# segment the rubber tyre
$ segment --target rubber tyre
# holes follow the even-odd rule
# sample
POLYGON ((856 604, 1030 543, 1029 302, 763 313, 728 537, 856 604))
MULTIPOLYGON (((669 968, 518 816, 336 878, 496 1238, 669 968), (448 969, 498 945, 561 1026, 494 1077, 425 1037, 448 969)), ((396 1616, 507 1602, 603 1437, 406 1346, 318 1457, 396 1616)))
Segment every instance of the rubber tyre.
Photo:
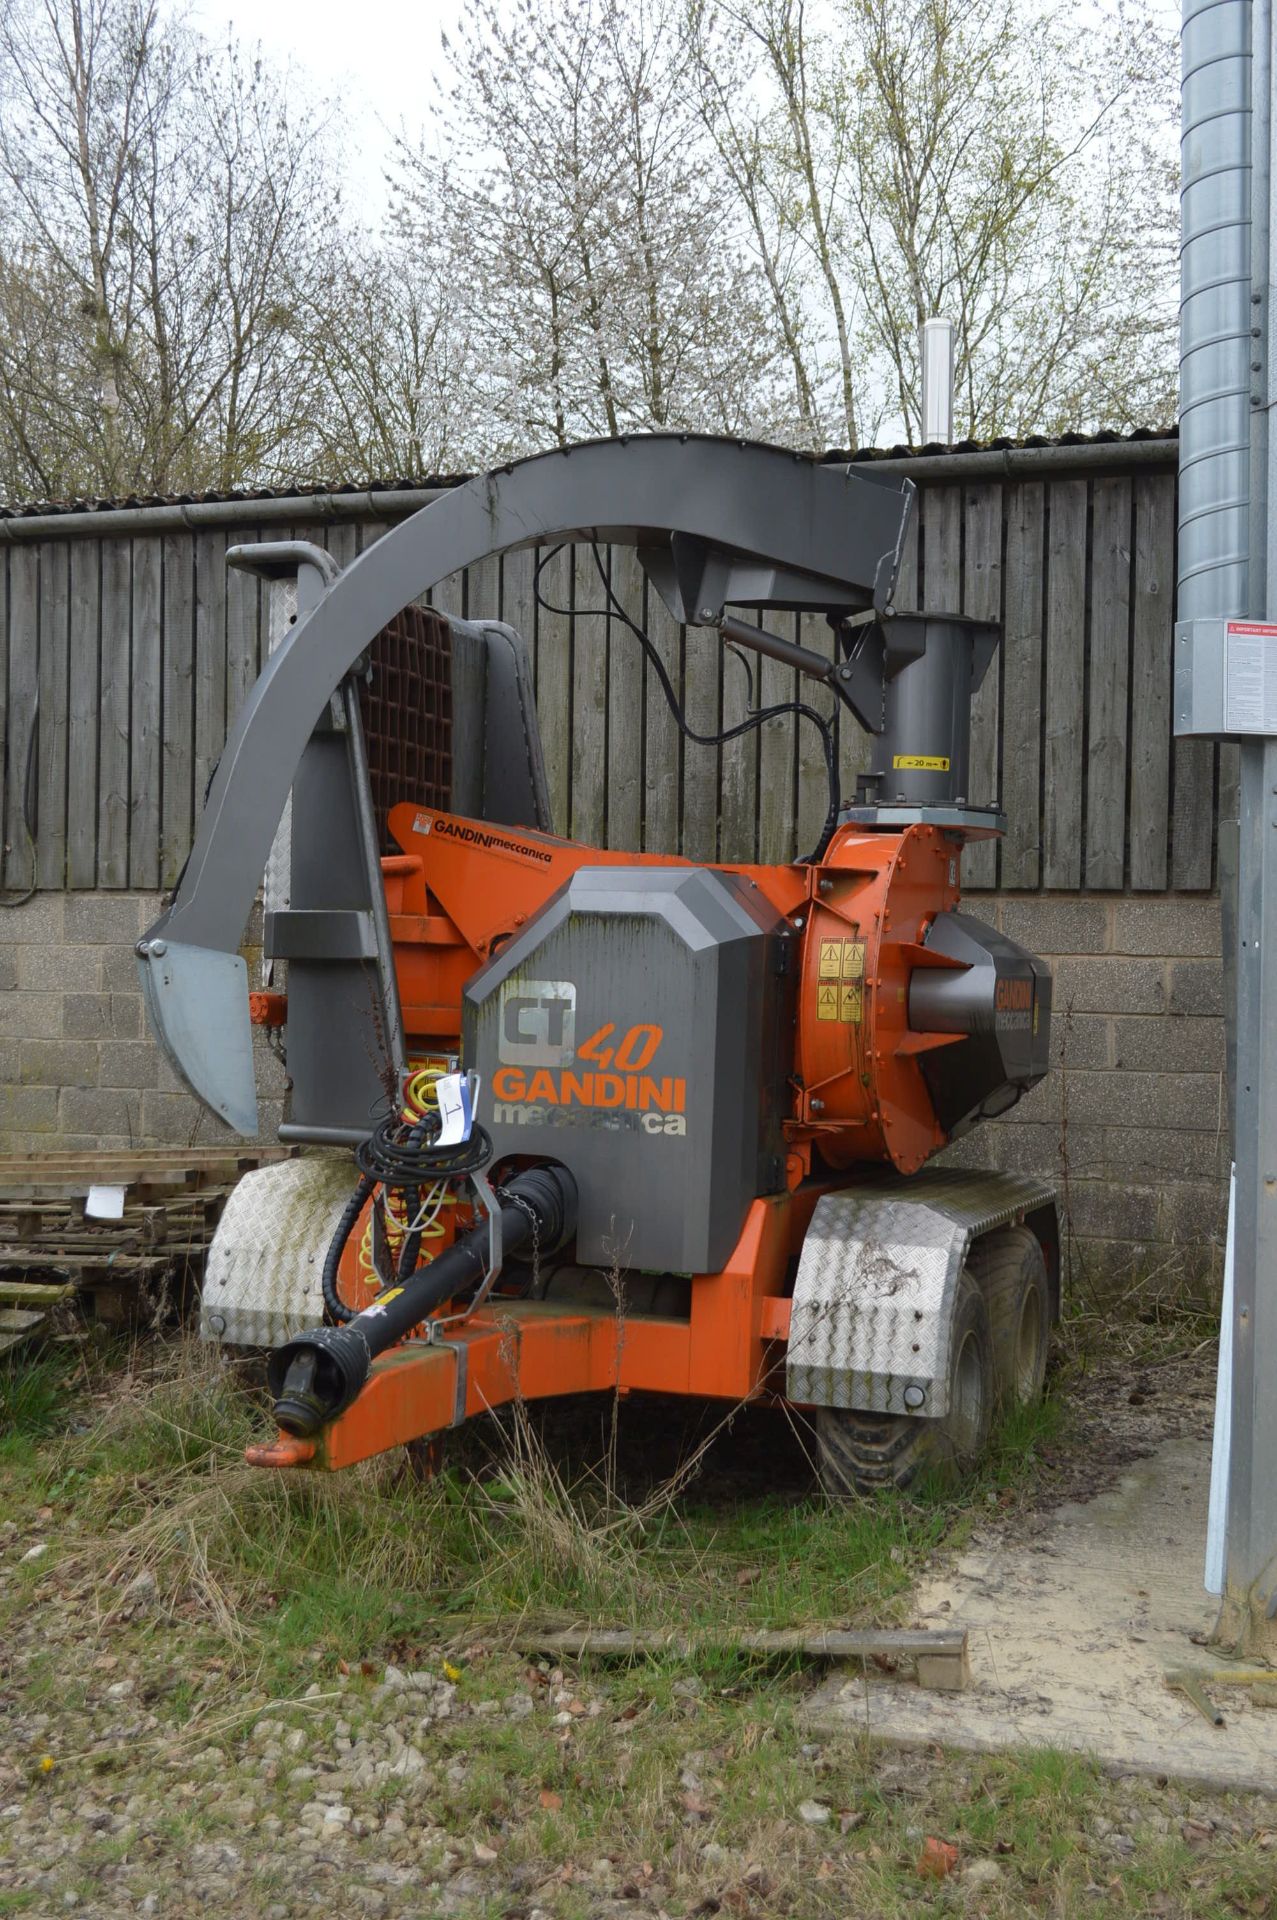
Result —
POLYGON ((970 1266, 981 1287, 988 1310, 993 1359, 995 1403, 999 1410, 1038 1402, 1043 1392, 1052 1326, 1051 1296, 1044 1254, 1035 1235, 1025 1227, 1003 1229, 982 1239, 972 1251, 970 1266))
POLYGON ((959 1279, 950 1356, 949 1413, 938 1419, 825 1408, 816 1409, 816 1432, 819 1478, 828 1498, 846 1498, 890 1487, 905 1490, 922 1475, 950 1483, 961 1479, 979 1463, 987 1444, 996 1403, 992 1343, 985 1297, 977 1276, 968 1264, 959 1279))

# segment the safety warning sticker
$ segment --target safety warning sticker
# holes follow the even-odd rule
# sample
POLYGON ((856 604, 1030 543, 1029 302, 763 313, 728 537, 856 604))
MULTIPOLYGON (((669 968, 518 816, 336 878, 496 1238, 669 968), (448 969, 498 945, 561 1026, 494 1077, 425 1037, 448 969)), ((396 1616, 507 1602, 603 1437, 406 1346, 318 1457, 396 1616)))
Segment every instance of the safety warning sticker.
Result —
POLYGON ((832 939, 820 941, 816 990, 816 1018, 823 1021, 859 1022, 863 1016, 863 985, 865 946, 864 941, 832 939))
POLYGON ((893 768, 907 770, 941 771, 946 772, 950 770, 950 762, 949 757, 921 755, 895 755, 892 762, 893 768))

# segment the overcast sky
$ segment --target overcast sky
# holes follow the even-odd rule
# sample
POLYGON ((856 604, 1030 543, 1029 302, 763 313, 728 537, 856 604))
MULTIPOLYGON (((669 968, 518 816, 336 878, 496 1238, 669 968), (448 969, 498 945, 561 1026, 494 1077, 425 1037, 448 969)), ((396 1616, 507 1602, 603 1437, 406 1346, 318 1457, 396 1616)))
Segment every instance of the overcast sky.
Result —
MULTIPOLYGON (((352 186, 364 196, 362 211, 375 224, 387 201, 382 177, 395 132, 403 125, 414 135, 425 120, 426 79, 438 62, 441 30, 453 28, 465 10, 466 0, 378 0, 352 5, 350 0, 193 0, 192 21, 212 38, 222 39, 228 26, 243 45, 259 44, 281 66, 291 61, 307 76, 317 94, 341 100, 352 186)), ((1170 32, 1176 30, 1180 0, 1151 0, 1155 11, 1170 32)), ((1092 11, 1096 0, 1074 0, 1081 15, 1092 11)))
POLYGON ((376 202, 366 209, 374 219, 384 200, 380 179, 393 132, 402 122, 415 132, 424 120, 425 79, 438 62, 441 29, 455 26, 466 0, 376 0, 375 4, 351 4, 349 0, 195 0, 190 17, 210 39, 224 39, 228 27, 243 46, 259 43, 272 61, 282 66, 290 60, 307 75, 316 93, 341 100, 352 170, 360 187, 376 202))

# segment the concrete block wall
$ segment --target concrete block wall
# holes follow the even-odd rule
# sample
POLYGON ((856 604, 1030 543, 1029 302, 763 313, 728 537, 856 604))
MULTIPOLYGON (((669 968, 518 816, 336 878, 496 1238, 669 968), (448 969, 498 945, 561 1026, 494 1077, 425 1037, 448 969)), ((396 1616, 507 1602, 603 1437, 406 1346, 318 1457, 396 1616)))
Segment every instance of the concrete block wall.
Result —
MULTIPOLYGON (((163 897, 156 892, 45 893, 20 906, 0 909, 0 1152, 126 1149, 143 1145, 214 1145, 236 1138, 180 1086, 146 1029, 133 944, 160 911, 163 897)), ((283 1110, 283 1069, 257 1034, 260 1138, 272 1142, 283 1110)), ((244 949, 254 979, 260 958, 260 925, 250 925, 244 949)))
POLYGON ((1074 1273, 1105 1289, 1134 1278, 1209 1281, 1221 1271, 1229 1157, 1219 901, 1203 896, 1151 896, 967 894, 962 906, 1047 959, 1053 971, 1052 1074, 1003 1119, 983 1125, 949 1152, 960 1163, 1042 1173, 1055 1181, 1065 1202, 1075 1255, 1074 1273))
MULTIPOLYGON (((1218 1270, 1224 1226, 1227 1159, 1219 915, 1217 901, 1200 896, 968 895, 963 906, 1049 959, 1054 973, 1053 1073, 1005 1119, 983 1126, 951 1151, 957 1161, 1039 1172, 1055 1180, 1068 1204, 1069 1224, 1086 1275, 1101 1285, 1160 1269, 1205 1278, 1218 1270)), ((159 894, 97 892, 41 895, 22 907, 0 911, 0 1151, 210 1143, 231 1136, 177 1085, 145 1029, 132 945, 160 908, 159 894)), ((278 1062, 262 1045, 258 1078, 263 1139, 273 1139, 282 1108, 283 1082, 278 1062)), ((245 952, 255 979, 261 932, 251 927, 245 952)))

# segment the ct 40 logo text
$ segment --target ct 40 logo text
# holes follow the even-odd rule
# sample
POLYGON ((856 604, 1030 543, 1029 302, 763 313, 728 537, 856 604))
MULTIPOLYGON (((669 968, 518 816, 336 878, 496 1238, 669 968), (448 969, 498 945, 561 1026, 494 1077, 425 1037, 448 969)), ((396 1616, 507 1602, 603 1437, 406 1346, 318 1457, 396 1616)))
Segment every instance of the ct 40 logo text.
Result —
POLYGON ((511 980, 502 987, 498 1012, 498 1056, 502 1063, 492 1080, 496 1122, 514 1125, 600 1126, 678 1137, 686 1135, 686 1078, 656 1071, 665 1031, 659 1025, 640 1022, 621 1029, 616 1022, 604 1022, 577 1045, 577 994, 572 981, 511 980))

